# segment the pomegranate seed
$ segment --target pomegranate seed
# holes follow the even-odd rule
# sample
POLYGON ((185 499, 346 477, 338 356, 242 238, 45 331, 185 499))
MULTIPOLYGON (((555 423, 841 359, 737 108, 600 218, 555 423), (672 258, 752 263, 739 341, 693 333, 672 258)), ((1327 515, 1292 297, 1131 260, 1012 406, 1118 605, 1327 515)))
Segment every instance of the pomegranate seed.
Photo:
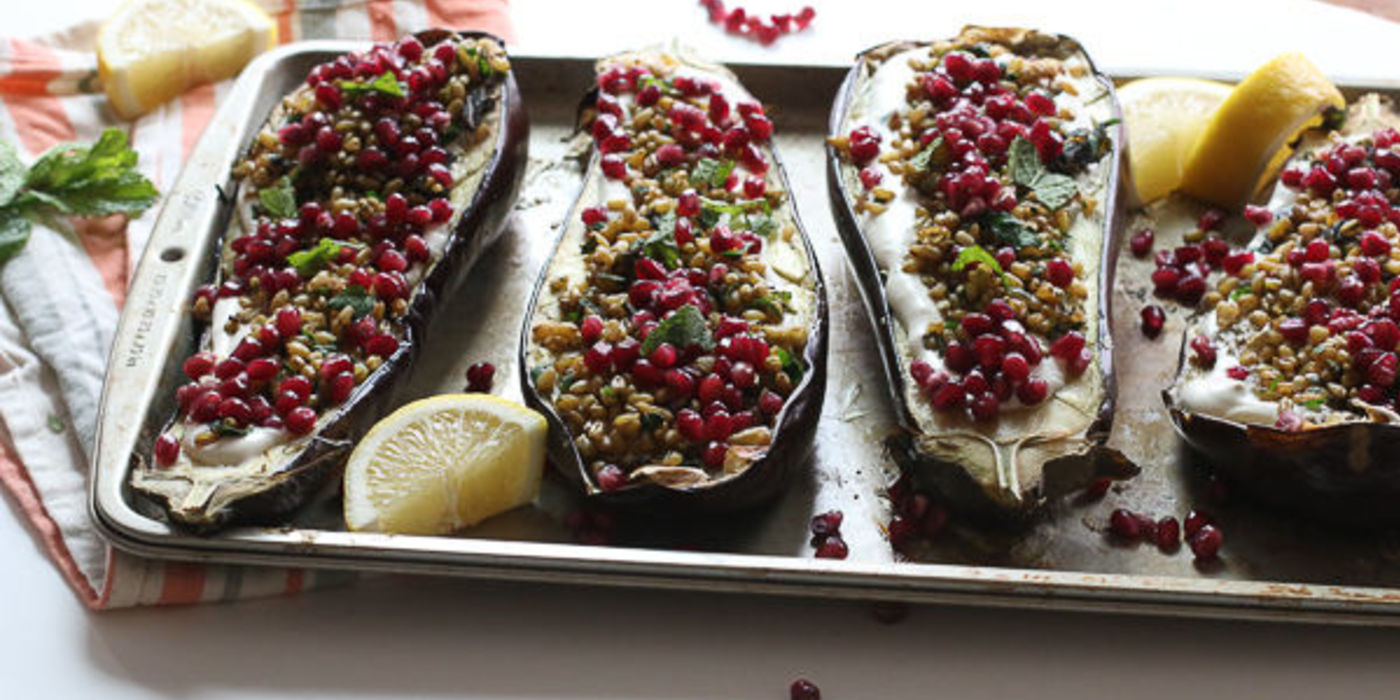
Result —
POLYGON ((1008 380, 1018 384, 1025 381, 1029 376, 1031 369, 1030 364, 1022 354, 1015 352, 1011 352, 1004 356, 1001 363, 1001 370, 1008 380))
POLYGON ((1372 257, 1381 257, 1389 255, 1391 247, 1390 243, 1378 232, 1373 230, 1369 230, 1362 233, 1360 240, 1363 254, 1372 257))
POLYGON ((874 189, 881 181, 884 174, 873 166, 868 166, 859 170, 859 178, 863 187, 867 190, 874 189))
POLYGON ((227 358, 218 362, 215 366, 213 371, 216 378, 221 380, 231 378, 243 372, 245 368, 245 364, 241 361, 235 358, 227 358))
POLYGON ((970 408, 974 419, 980 421, 988 421, 995 420, 998 414, 1000 402, 995 393, 989 392, 983 392, 971 401, 970 408))
POLYGON ((1211 561, 1216 559, 1220 548, 1223 543, 1223 533, 1213 525, 1208 524, 1201 527, 1198 532, 1190 537, 1189 544, 1195 559, 1202 561, 1211 561))
POLYGON ((611 464, 606 464, 597 470, 596 479, 598 485, 600 489, 606 492, 615 491, 625 486, 628 479, 626 474, 617 465, 611 464))
POLYGON ((1214 366, 1216 359, 1216 350, 1210 339, 1203 335, 1198 335, 1190 341, 1190 346, 1194 354, 1193 360, 1202 367, 1209 368, 1214 366))
POLYGON ((309 396, 313 388, 311 382, 304 377, 295 375, 282 380, 279 384, 279 391, 295 393, 301 401, 305 401, 309 396))
POLYGON ((664 369, 673 366, 677 360, 678 356, 676 348, 668 343, 660 343, 651 353, 648 359, 656 366, 664 369))
POLYGON ((327 394, 331 403, 338 404, 345 402, 349 397, 355 386, 355 380, 353 374, 347 371, 332 376, 330 380, 327 394))
POLYGON ((1225 219, 1227 215, 1223 210, 1216 208, 1210 208, 1201 214, 1197 223, 1199 229, 1203 231, 1208 231, 1216 229, 1225 219))
POLYGON ((1133 512, 1120 508, 1111 513, 1109 524, 1110 530, 1114 535, 1130 540, 1137 540, 1141 533, 1140 522, 1133 512))
POLYGON ((810 522, 810 530, 813 535, 824 536, 839 534, 841 525, 843 521, 843 512, 839 510, 831 510, 813 517, 810 522))
POLYGON ((477 393, 489 393, 492 387, 495 371, 494 364, 487 362, 478 362, 471 365, 466 372, 467 386, 467 391, 477 393))
POLYGON ((187 358, 182 367, 184 373, 190 380, 197 380, 213 371, 216 364, 216 358, 212 353, 202 352, 187 358))
POLYGON ((1141 258, 1145 257, 1151 252, 1155 236, 1155 232, 1151 229, 1141 229, 1130 238, 1130 249, 1134 256, 1141 258))
POLYGON ((580 330, 582 337, 584 343, 590 345, 600 339, 603 331, 604 325, 602 319, 596 315, 589 315, 583 319, 580 325, 580 330))
POLYGON ((685 151, 680 145, 674 144, 667 144, 660 147, 656 152, 656 159, 658 164, 662 167, 672 167, 679 164, 684 161, 685 155, 685 151))
POLYGON ((1056 258, 1048 262, 1046 266, 1047 279, 1054 285, 1059 288, 1063 289, 1067 287, 1073 282, 1074 276, 1073 268, 1070 263, 1063 259, 1056 258))
POLYGON ((1085 338, 1079 331, 1070 331, 1063 335, 1051 344, 1050 353, 1053 357, 1066 361, 1078 355, 1085 346, 1085 338))
POLYGON ((1112 484, 1112 480, 1107 477, 1097 477, 1084 491, 1084 499, 1091 501, 1098 501, 1104 497, 1112 484))
POLYGON ((1226 369, 1226 375, 1230 378, 1239 381, 1247 379, 1250 373, 1247 368, 1240 366, 1236 366, 1226 369))
POLYGON ((246 425, 251 417, 251 408, 243 399, 236 397, 226 397, 221 400, 218 406, 217 413, 219 418, 231 420, 238 425, 246 425))
POLYGON ((930 398, 933 407, 940 412, 952 410, 963 406, 966 396, 965 388, 958 382, 950 381, 937 389, 930 398))
POLYGON ((190 418, 199 423, 208 423, 218 418, 218 408, 222 399, 217 392, 211 391, 203 394, 194 400, 189 412, 190 418))
POLYGON ((178 458, 180 450, 180 444, 173 436, 168 433, 162 433, 156 440, 154 444, 154 455, 159 466, 169 466, 175 463, 178 458))
POLYGON ((1195 274, 1188 274, 1183 276, 1177 281, 1174 294, 1177 301, 1185 306, 1194 306, 1199 303, 1206 291, 1206 282, 1203 276, 1195 274))
POLYGON ((1156 523, 1155 534, 1155 542, 1159 549, 1165 552, 1175 551, 1180 542, 1180 530, 1177 518, 1167 515, 1156 523))
POLYGON ((279 362, 269 358, 260 358, 253 361, 247 365, 246 374, 250 382, 265 382, 270 380, 275 377, 280 368, 279 362))
POLYGON ((287 430, 298 435, 304 435, 310 433, 315 426, 317 418, 316 412, 309 407, 299 406, 289 411, 284 418, 284 424, 287 430))
POLYGON ((615 154, 608 154, 600 157, 600 165, 603 173, 608 179, 621 180, 625 179, 627 168, 626 162, 619 156, 615 154))
POLYGON ((807 679, 800 678, 793 681, 790 687, 790 700, 821 700, 820 688, 807 679))
POLYGON ((387 358, 394 354, 398 350, 399 342, 395 337, 387 333, 372 336, 364 345, 365 351, 368 355, 372 355, 387 358))
POLYGON ((1177 268, 1171 267, 1159 267, 1151 274, 1151 280, 1154 286, 1154 290, 1156 294, 1166 296, 1174 295, 1181 278, 1181 272, 1177 268))
POLYGON ((1164 326, 1166 318, 1164 310, 1159 306, 1155 304, 1151 304, 1144 307, 1141 312, 1141 329, 1144 336, 1153 339, 1157 338, 1160 334, 1164 326))
POLYGON ((799 30, 809 25, 816 15, 816 12, 814 8, 810 6, 804 6, 795 17, 799 30))
POLYGON ((727 456, 728 448, 726 444, 722 442, 714 441, 708 443, 702 452, 702 461, 708 466, 712 468, 717 468, 722 467, 727 456))
POLYGON ((849 553, 848 547, 844 540, 838 535, 832 535, 823 540, 816 550, 815 555, 818 558, 831 559, 846 559, 849 553))
POLYGON ((1184 521, 1184 533, 1187 538, 1191 538, 1195 536, 1203 526, 1214 523, 1213 518, 1206 513, 1200 511, 1190 510, 1184 521))
POLYGON ((1254 205, 1246 205, 1244 209, 1244 217, 1251 223, 1257 227, 1261 227, 1267 225, 1272 222, 1274 217, 1272 212, 1265 207, 1254 205))

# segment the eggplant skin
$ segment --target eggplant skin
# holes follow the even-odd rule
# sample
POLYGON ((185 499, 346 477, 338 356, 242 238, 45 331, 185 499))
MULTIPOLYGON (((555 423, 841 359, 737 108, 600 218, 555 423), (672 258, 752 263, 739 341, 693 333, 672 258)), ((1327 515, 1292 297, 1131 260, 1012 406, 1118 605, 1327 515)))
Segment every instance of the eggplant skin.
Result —
MULTIPOLYGON (((549 424, 548 452, 551 465, 591 501, 621 511, 670 519, 757 508, 771 501, 784 491, 795 475, 807 469, 827 386, 826 367, 829 339, 827 292, 819 262, 791 195, 793 191, 776 147, 763 149, 784 191, 790 193, 787 203, 812 275, 815 302, 802 358, 806 369, 775 421, 772 440, 765 454, 737 475, 691 487, 671 487, 648 481, 612 491, 601 490, 588 472, 586 463, 575 447, 568 427, 551 403, 539 395, 529 374, 529 350, 538 307, 553 261, 562 253, 570 222, 578 220, 581 210, 592 203, 586 201, 588 174, 599 170, 599 155, 594 147, 585 172, 585 181, 568 210, 548 261, 544 264, 528 305, 522 327, 518 358, 522 393, 527 405, 545 416, 549 424)), ((587 91, 580 105, 580 118, 593 109, 597 88, 587 91)))
MULTIPOLYGON (((289 463, 275 471, 238 484, 219 484, 193 507, 181 508, 180 503, 195 484, 184 480, 165 479, 163 483, 141 478, 144 473, 159 475, 161 471, 145 459, 158 432, 150 433, 135 456, 133 486, 158 501, 177 527, 204 535, 235 525, 282 525, 291 515, 338 476, 353 446, 391 406, 395 385, 408 374, 429 335, 431 322, 444 300, 449 299, 486 249, 499 237, 518 194, 528 160, 529 123, 512 70, 499 87, 499 109, 492 154, 477 190, 463 207, 442 256, 417 287, 406 316, 405 336, 396 352, 354 391, 329 421, 310 437, 308 446, 289 463)), ((429 30, 415 34, 429 46, 454 33, 443 30, 429 30)), ((457 32, 459 37, 502 40, 484 32, 457 32)), ((463 110, 481 110, 481 102, 468 99, 463 110)), ((178 365, 179 359, 173 353, 170 360, 178 365)))
MULTIPOLYGON (((978 478, 964 462, 946 459, 923 446, 947 442, 947 437, 922 431, 905 397, 908 378, 896 343, 896 321, 886 292, 884 276, 847 195, 845 165, 835 147, 827 145, 827 176, 830 207, 872 326, 899 426, 885 442, 892 458, 921 485, 941 493, 963 515, 994 525, 1026 524, 1050 496, 1058 496, 1084 487, 1097 475, 1131 475, 1137 469, 1118 452, 1105 446, 1113 421, 1116 391, 1110 323, 1116 263, 1127 221, 1126 206, 1129 196, 1125 165, 1126 153, 1120 124, 1113 129, 1112 152, 1106 157, 1107 185, 1102 205, 1103 223, 1098 280, 1094 290, 1098 303, 1098 364, 1101 394, 1090 425, 1072 438, 1073 447, 1038 464, 1023 464, 1018 457, 1011 468, 1022 475, 1013 489, 997 477, 978 478)), ((961 30, 995 38, 1012 48, 1054 56, 1083 55, 1097 83, 1108 92, 1113 117, 1122 120, 1111 80, 1101 74, 1078 42, 1067 36, 1017 28, 988 28, 969 26, 961 30)), ((848 112, 855 106, 863 75, 870 61, 882 61, 897 53, 926 46, 930 42, 898 41, 878 45, 860 53, 837 93, 829 123, 829 134, 840 135, 848 112)))

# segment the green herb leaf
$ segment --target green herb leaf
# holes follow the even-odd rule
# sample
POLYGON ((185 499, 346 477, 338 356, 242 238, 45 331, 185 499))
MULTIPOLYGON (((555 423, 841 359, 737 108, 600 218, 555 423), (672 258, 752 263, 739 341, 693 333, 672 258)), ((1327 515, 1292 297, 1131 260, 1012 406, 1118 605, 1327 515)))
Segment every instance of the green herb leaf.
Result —
POLYGON ((680 263, 680 252, 675 242, 674 234, 676 223, 676 216, 673 211, 659 216, 654 223, 655 231, 643 241, 641 247, 643 254, 661 262, 669 269, 675 269, 680 263))
POLYGON ((995 212, 987 215, 983 218, 983 225, 989 230, 1000 244, 1012 247, 1018 250, 1026 247, 1039 245, 1040 240, 1035 233, 1012 215, 1006 212, 995 212))
POLYGON ((342 249, 346 247, 361 248, 362 244, 355 242, 344 241, 328 238, 321 238, 315 247, 291 253, 287 257, 287 262, 297 269, 303 276, 312 276, 327 264, 337 259, 342 249))
POLYGON ((1302 402, 1303 406, 1313 410, 1319 409, 1325 404, 1324 399, 1320 398, 1315 398, 1302 402))
POLYGON ((1019 185, 1029 188, 1041 203, 1052 209, 1058 209, 1071 201, 1079 189, 1072 177, 1048 171, 1042 163, 1034 146, 1025 137, 1016 137, 1008 150, 1008 164, 1013 180, 1019 185))
POLYGON ((735 163, 729 160, 721 161, 706 157, 699 160, 690 174, 690 180, 708 183, 713 187, 720 187, 724 185, 729 175, 735 167, 735 163))
POLYGON ((778 290, 767 296, 758 298, 754 301, 754 305, 759 308, 766 311, 772 311, 779 315, 791 311, 791 301, 792 295, 790 291, 784 290, 778 290))
POLYGON ((31 234, 32 228, 32 222, 17 210, 10 208, 0 208, 0 265, 2 265, 21 250, 27 242, 31 234))
POLYGON ((963 248, 959 253, 952 266, 953 271, 961 271, 971 264, 976 263, 986 265, 998 275, 1002 274, 1003 270, 995 258, 981 246, 974 244, 963 248))
POLYGON ((216 434, 222 436, 232 436, 239 437, 247 435, 250 429, 249 427, 232 425, 220 420, 211 425, 211 430, 216 434))
POLYGON ((1230 300, 1237 300, 1252 293, 1252 287, 1242 285, 1235 288, 1230 294, 1230 300))
POLYGON ((680 350, 697 344, 705 350, 713 348, 714 342, 704 316, 697 307, 688 304, 679 308, 654 328, 643 342, 640 350, 641 356, 649 356, 654 349, 663 343, 669 343, 680 350))
POLYGON ((107 128, 92 147, 72 143, 56 146, 41 156, 30 169, 21 188, 9 205, 28 209, 25 214, 36 215, 35 207, 48 207, 60 214, 84 216, 103 216, 119 213, 135 214, 143 211, 153 203, 158 195, 154 185, 136 170, 137 154, 128 147, 126 131, 116 128, 107 128))
POLYGON ((370 93, 377 93, 397 97, 405 97, 406 93, 403 83, 397 80, 393 72, 387 70, 368 83, 364 83, 351 80, 344 80, 339 82, 339 86, 347 99, 354 99, 370 93))
POLYGON ((358 319, 372 312, 376 300, 365 288, 358 285, 351 285, 327 301, 327 306, 338 314, 341 309, 348 306, 353 309, 354 318, 358 319))
POLYGON ((774 346, 771 351, 781 360, 783 370, 790 378, 795 383, 801 380, 803 373, 803 369, 801 363, 788 351, 785 348, 774 346))
POLYGON ((271 216, 279 218, 291 218, 298 215, 295 192, 290 179, 284 175, 275 185, 259 190, 258 196, 262 206, 271 216))
POLYGON ((776 232, 777 227, 771 212, 750 212, 746 217, 747 227, 754 233, 760 236, 771 239, 772 235, 776 232))
POLYGON ((910 160, 910 167, 919 172, 926 172, 930 170, 930 166, 942 166, 948 160, 948 150, 942 136, 938 136, 910 160))
POLYGON ((54 414, 49 414, 46 421, 48 429, 55 434, 62 433, 65 428, 65 423, 61 416, 54 414))

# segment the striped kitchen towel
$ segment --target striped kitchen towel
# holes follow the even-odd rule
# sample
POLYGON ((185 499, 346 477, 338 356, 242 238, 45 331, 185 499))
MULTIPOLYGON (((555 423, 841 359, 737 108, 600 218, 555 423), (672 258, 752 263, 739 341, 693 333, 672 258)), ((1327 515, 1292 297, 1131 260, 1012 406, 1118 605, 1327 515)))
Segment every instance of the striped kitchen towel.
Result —
MULTIPOLYGON (((76 240, 38 227, 26 248, 0 270, 0 434, 0 481, 66 580, 86 605, 95 609, 143 605, 184 604, 293 592, 348 580, 351 576, 338 572, 175 563, 144 559, 114 550, 96 535, 87 510, 87 473, 106 358, 130 276, 159 212, 154 210, 129 223, 120 217, 75 222, 76 240)), ((107 126, 127 127, 142 172, 166 192, 232 81, 195 89, 133 123, 118 122, 106 103, 98 78, 93 42, 102 17, 83 18, 66 31, 45 37, 0 39, 0 137, 14 143, 27 162, 59 142, 94 141, 107 126)), ((254 0, 277 19, 281 42, 318 38, 390 40, 427 27, 484 29, 510 40, 507 0, 254 0)))

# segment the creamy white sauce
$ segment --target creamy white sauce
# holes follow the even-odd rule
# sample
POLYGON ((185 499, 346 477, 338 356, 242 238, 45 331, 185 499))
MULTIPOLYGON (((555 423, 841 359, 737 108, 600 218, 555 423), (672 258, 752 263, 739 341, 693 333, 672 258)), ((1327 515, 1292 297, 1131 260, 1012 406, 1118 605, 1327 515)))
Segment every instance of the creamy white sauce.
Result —
POLYGON ((243 436, 224 436, 201 447, 194 438, 206 431, 201 427, 193 430, 188 424, 181 442, 182 455, 188 455, 193 463, 206 466, 236 466, 254 458, 291 439, 291 433, 285 430, 262 427, 253 427, 243 436))
MULTIPOLYGON (((1260 400, 1255 394, 1251 377, 1239 381, 1226 375, 1227 370, 1240 364, 1229 342, 1221 342, 1213 313, 1196 327, 1198 331, 1215 340, 1217 356, 1214 366, 1208 370, 1200 368, 1193 363, 1187 371, 1187 376, 1176 391, 1180 405, 1191 412, 1214 416, 1242 423, 1275 425, 1280 407, 1277 402, 1260 400)), ((1188 358, 1192 351, 1187 348, 1188 358)))

